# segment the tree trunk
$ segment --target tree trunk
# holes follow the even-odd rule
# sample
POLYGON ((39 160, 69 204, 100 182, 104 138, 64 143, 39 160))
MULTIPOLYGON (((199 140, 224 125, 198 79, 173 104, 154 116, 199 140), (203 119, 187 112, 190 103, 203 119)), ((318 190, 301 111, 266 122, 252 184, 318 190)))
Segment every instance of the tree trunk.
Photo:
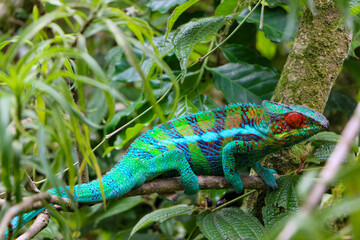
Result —
MULTIPOLYGON (((333 84, 337 77, 339 70, 347 56, 351 41, 351 33, 345 29, 342 21, 343 17, 338 9, 337 9, 333 0, 313 0, 317 11, 313 14, 309 9, 305 9, 301 18, 292 49, 287 59, 278 84, 271 101, 279 102, 290 105, 298 104, 302 104, 320 112, 323 112, 333 84)), ((299 161, 289 149, 285 149, 280 152, 267 157, 265 165, 274 169, 280 174, 285 174, 291 172, 299 166, 299 161)), ((247 199, 245 206, 254 213, 256 217, 261 217, 261 209, 263 205, 264 192, 259 192, 257 195, 247 199)))

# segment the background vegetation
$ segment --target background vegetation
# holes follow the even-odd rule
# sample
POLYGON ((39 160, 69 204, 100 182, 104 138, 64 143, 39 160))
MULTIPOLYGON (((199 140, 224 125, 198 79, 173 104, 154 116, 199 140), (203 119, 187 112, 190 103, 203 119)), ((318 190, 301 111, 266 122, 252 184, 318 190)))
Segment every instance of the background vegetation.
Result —
MULTIPOLYGON (((294 1, 272 0, 264 1, 263 6, 256 1, 143 0, 139 1, 104 0, 90 1, 46 0, 22 1, 0 2, 0 176, 1 219, 11 205, 21 202, 23 196, 31 196, 36 189, 30 182, 42 191, 58 186, 75 184, 99 177, 116 163, 134 138, 154 125, 184 114, 210 109, 227 103, 250 102, 260 104, 262 100, 271 98, 281 75, 298 29, 299 20, 307 8, 314 17, 318 14, 316 4, 321 1, 294 1), (225 39, 226 43, 206 57, 202 57, 225 39)), ((298 146, 292 154, 303 160, 304 168, 299 175, 294 169, 278 181, 281 190, 267 193, 263 200, 259 215, 251 215, 243 196, 238 198, 232 190, 206 190, 191 198, 180 192, 178 201, 171 202, 156 194, 127 198, 107 203, 106 210, 103 204, 82 207, 72 213, 52 211, 49 226, 38 234, 37 238, 127 239, 133 233, 132 239, 214 239, 247 237, 251 239, 274 238, 294 215, 299 219, 294 239, 359 239, 360 205, 358 141, 355 141, 345 163, 322 198, 321 204, 314 213, 302 218, 300 206, 304 203, 312 186, 339 138, 336 134, 326 133, 312 140, 310 153, 305 156, 298 146)), ((339 134, 352 114, 359 99, 360 2, 356 0, 337 1, 337 9, 342 14, 337 27, 345 26, 352 35, 352 41, 330 95, 321 97, 326 103, 325 114, 331 122, 331 131, 339 134)), ((319 47, 318 52, 326 51, 327 45, 319 47)), ((307 103, 315 105, 316 99, 308 99, 307 103)), ((314 52, 302 57, 307 60, 314 52)), ((251 190, 246 196, 254 194, 251 190)))

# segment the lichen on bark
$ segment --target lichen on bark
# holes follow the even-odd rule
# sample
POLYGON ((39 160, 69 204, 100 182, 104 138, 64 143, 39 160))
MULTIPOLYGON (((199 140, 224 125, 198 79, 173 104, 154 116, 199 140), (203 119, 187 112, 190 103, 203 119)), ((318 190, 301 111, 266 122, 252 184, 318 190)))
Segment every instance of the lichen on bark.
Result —
POLYGON ((334 1, 324 0, 315 0, 316 11, 316 15, 312 14, 310 10, 306 9, 302 16, 294 43, 273 96, 271 100, 291 104, 304 104, 318 111, 322 112, 324 108, 332 86, 344 61, 347 56, 351 41, 351 36, 349 31, 347 31, 342 23, 343 18, 341 13, 336 7, 334 1))
MULTIPOLYGON (((343 17, 341 13, 337 8, 333 0, 313 0, 316 8, 312 13, 309 9, 305 9, 301 18, 294 42, 284 67, 278 84, 272 97, 272 101, 284 103, 288 105, 298 104, 302 104, 320 112, 323 112, 332 87, 344 62, 348 53, 351 41, 351 33, 346 28, 343 23, 343 17)), ((273 168, 280 174, 285 174, 290 172, 297 168, 300 160, 288 149, 285 149, 280 152, 269 156, 265 161, 267 167, 273 168)), ((253 212, 255 216, 261 217, 262 199, 265 193, 259 193, 247 199, 244 206, 253 212)))

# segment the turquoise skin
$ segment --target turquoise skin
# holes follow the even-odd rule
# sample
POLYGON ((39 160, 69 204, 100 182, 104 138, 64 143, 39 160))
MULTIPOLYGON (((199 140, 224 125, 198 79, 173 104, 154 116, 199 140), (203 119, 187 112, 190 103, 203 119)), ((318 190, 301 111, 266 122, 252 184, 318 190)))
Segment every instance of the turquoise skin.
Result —
MULTIPOLYGON (((243 185, 238 170, 246 169, 251 166, 270 188, 276 189, 277 185, 274 176, 275 170, 265 168, 258 162, 269 154, 305 140, 328 127, 329 122, 323 115, 305 106, 299 105, 289 106, 273 102, 265 101, 260 105, 242 103, 229 105, 202 112, 186 115, 156 126, 137 138, 128 149, 121 160, 107 173, 102 178, 102 183, 106 200, 119 198, 134 188, 165 173, 169 175, 180 175, 185 188, 185 194, 197 194, 199 187, 197 180, 197 175, 224 175, 238 193, 243 192, 243 185)), ((102 194, 99 179, 91 182, 74 186, 74 194, 70 197, 75 201, 89 203, 102 201, 102 194)), ((21 227, 46 208, 44 208, 23 214, 21 224, 18 217, 12 220, 13 231, 21 227)), ((69 198, 69 187, 64 188, 56 188, 48 190, 50 194, 69 198)), ((6 232, 5 237, 9 234, 6 232)))

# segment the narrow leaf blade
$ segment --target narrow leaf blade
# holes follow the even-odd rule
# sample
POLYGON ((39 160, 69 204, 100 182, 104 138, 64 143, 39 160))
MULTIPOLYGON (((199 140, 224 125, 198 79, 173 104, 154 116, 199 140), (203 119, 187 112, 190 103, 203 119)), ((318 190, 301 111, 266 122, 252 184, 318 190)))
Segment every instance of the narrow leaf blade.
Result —
POLYGON ((175 8, 175 9, 169 18, 167 25, 167 28, 165 36, 165 40, 166 40, 174 24, 180 15, 186 10, 190 7, 197 2, 199 1, 197 0, 190 0, 186 2, 175 8))

